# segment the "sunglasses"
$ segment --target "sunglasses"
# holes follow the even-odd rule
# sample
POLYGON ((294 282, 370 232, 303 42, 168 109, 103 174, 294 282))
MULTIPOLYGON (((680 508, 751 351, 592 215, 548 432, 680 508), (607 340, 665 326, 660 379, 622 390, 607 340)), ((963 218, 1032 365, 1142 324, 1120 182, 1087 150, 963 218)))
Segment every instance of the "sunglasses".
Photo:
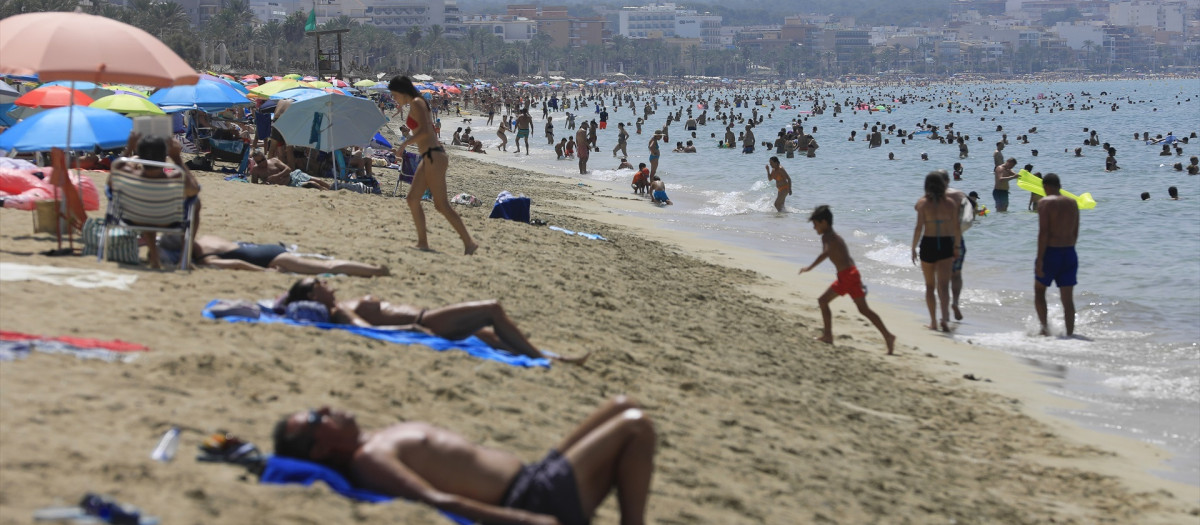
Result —
POLYGON ((308 453, 312 449, 315 444, 315 429, 320 423, 323 417, 316 409, 309 409, 305 422, 304 431, 293 440, 296 449, 308 453))

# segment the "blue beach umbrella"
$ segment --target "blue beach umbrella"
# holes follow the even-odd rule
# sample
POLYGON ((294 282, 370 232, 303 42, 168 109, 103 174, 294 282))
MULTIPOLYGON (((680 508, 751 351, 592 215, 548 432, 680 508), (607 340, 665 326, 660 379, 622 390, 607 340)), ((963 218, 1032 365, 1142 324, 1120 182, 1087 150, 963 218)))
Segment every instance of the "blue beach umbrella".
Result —
POLYGON ((328 93, 320 89, 302 87, 285 90, 272 95, 268 98, 278 100, 287 99, 291 99, 298 102, 304 100, 321 96, 328 93))
POLYGON ((116 148, 126 143, 132 128, 132 119, 108 110, 79 106, 71 106, 45 110, 18 123, 0 135, 0 150, 23 152, 48 151, 54 147, 64 147, 64 134, 68 129, 68 123, 70 120, 70 143, 66 146, 72 150, 89 150, 96 146, 106 149, 116 148))
POLYGON ((220 110, 239 105, 248 105, 252 103, 248 98, 224 81, 201 79, 194 85, 187 85, 177 86, 161 89, 150 96, 150 101, 161 107, 168 106, 186 106, 211 111, 220 110))

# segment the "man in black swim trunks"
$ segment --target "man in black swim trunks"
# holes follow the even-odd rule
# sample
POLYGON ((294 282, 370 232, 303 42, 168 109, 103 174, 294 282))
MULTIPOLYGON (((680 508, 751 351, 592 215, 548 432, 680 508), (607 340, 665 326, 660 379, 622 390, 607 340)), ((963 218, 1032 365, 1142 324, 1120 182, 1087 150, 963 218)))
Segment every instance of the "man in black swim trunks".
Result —
POLYGON ((274 430, 275 454, 313 460, 343 471, 356 486, 386 494, 415 500, 481 523, 588 524, 596 509, 612 489, 617 487, 622 524, 644 524, 657 437, 652 422, 635 402, 620 395, 600 407, 539 462, 525 465, 514 454, 473 444, 458 434, 421 422, 401 422, 373 432, 360 431, 353 414, 325 407, 293 414, 278 422, 274 430))

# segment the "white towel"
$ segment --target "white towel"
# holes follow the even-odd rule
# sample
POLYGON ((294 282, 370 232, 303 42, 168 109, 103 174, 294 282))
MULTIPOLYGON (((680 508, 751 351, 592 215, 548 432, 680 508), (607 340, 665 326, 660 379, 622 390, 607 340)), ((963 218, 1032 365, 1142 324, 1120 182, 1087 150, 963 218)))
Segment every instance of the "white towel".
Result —
POLYGON ((56 285, 66 285, 83 288, 109 287, 127 291, 133 283, 137 280, 137 276, 132 274, 121 274, 100 270, 60 267, 41 265, 36 266, 16 263, 0 262, 0 281, 19 281, 34 280, 56 285))

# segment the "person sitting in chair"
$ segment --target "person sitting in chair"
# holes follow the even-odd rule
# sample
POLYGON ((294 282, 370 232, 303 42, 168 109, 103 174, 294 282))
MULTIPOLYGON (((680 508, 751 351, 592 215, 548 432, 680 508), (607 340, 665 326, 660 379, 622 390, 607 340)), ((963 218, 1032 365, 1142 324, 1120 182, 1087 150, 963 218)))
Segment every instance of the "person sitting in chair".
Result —
POLYGON ((347 474, 351 483, 368 490, 419 501, 477 522, 579 525, 589 523, 596 509, 613 489, 617 489, 622 524, 642 524, 648 500, 657 438, 653 423, 634 400, 619 395, 599 407, 538 463, 524 464, 515 454, 478 445, 455 433, 423 422, 401 422, 373 432, 362 432, 351 413, 324 407, 292 414, 277 422, 273 432, 275 455, 319 462, 347 474))
MULTIPOLYGON (((113 162, 112 170, 126 174, 151 179, 158 179, 182 177, 185 189, 185 196, 190 199, 195 197, 192 230, 194 235, 199 228, 201 204, 197 196, 200 190, 200 186, 195 177, 185 165, 181 157, 182 146, 176 139, 163 137, 141 137, 140 133, 135 131, 130 133, 122 157, 165 163, 168 159, 181 170, 177 173, 169 174, 159 167, 140 164, 135 162, 113 162)), ((161 262, 156 246, 156 232, 141 232, 141 240, 148 248, 148 263, 153 268, 161 268, 161 262)), ((111 189, 111 177, 108 184, 111 189)))
POLYGON ((284 307, 295 301, 315 301, 327 309, 330 322, 365 327, 401 330, 416 330, 447 339, 458 340, 474 335, 495 349, 514 354, 537 358, 545 358, 572 364, 583 365, 591 353, 573 359, 538 350, 527 340, 496 299, 454 304, 432 309, 381 301, 369 295, 357 299, 338 301, 333 290, 324 279, 304 278, 293 285, 279 306, 284 307))

